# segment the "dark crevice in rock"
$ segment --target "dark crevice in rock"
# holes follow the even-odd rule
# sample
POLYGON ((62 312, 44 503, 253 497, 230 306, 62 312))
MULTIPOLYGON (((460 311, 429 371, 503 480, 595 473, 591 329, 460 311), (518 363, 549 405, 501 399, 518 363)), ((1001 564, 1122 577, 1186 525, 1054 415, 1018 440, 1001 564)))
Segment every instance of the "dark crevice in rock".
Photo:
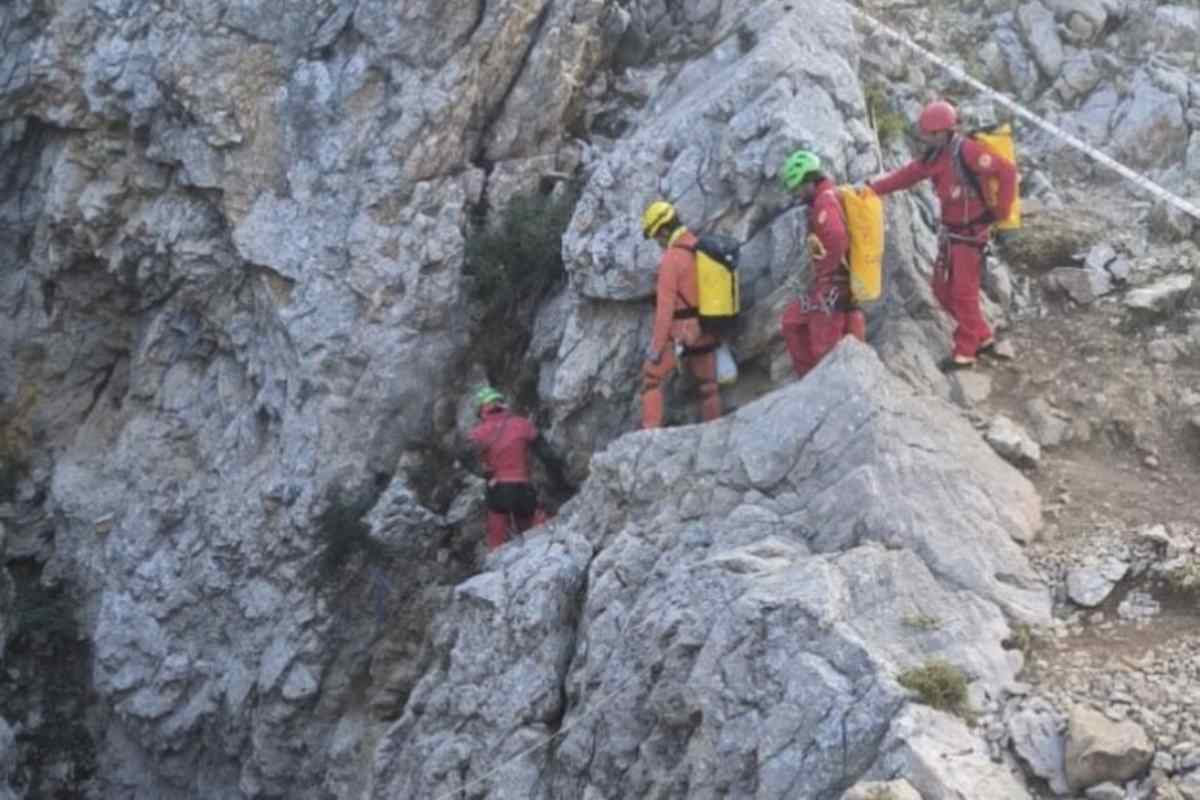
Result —
POLYGON ((91 414, 109 386, 113 376, 121 361, 128 358, 128 351, 124 351, 117 354, 117 358, 99 371, 99 379, 95 384, 90 401, 82 415, 82 419, 86 419, 91 414))
POLYGON ((64 800, 86 796, 86 787, 96 771, 95 739, 88 723, 93 700, 91 684, 91 648, 77 618, 77 607, 64 585, 47 586, 42 579, 43 564, 31 558, 10 561, 7 566, 17 588, 4 670, 0 672, 0 705, 7 720, 17 726, 17 769, 13 781, 20 796, 64 800))
POLYGON ((475 36, 482 26, 486 17, 487 7, 487 0, 477 0, 476 11, 475 17, 467 31, 462 38, 463 43, 470 42, 475 36))
MULTIPOLYGON (((479 132, 475 144, 475 150, 470 160, 474 164, 482 168, 489 176, 493 165, 486 156, 486 151, 492 130, 503 114, 508 104, 509 99, 524 74, 536 46, 541 40, 542 34, 553 4, 548 2, 542 8, 527 39, 525 49, 507 85, 503 87, 494 103, 488 108, 484 110, 479 132)), ((487 195, 487 185, 485 180, 481 203, 486 209, 487 195)), ((480 22, 486 7, 486 2, 480 1, 480 22)))

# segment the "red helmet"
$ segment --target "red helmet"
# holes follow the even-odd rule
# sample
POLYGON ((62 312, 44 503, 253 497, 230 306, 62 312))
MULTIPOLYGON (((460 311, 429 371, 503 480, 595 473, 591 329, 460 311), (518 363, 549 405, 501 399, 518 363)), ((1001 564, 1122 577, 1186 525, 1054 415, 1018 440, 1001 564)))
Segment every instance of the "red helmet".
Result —
POLYGON ((918 121, 918 128, 922 134, 928 135, 950 130, 957 124, 957 113, 952 105, 944 101, 936 101, 927 104, 921 112, 918 121))

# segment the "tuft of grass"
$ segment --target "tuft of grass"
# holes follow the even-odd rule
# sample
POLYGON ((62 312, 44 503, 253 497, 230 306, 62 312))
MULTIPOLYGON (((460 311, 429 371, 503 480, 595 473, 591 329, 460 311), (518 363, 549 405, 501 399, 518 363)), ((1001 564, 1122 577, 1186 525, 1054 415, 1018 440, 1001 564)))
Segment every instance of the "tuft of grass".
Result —
POLYGON ((1180 565, 1176 566, 1166 573, 1166 580, 1169 587, 1176 592, 1200 595, 1200 559, 1193 558, 1180 565))
POLYGON ((900 674, 897 679, 901 686, 917 694, 921 702, 934 708, 966 717, 970 717, 970 711, 967 705, 967 678, 963 672, 944 660, 936 659, 927 662, 921 666, 908 669, 900 674))
POLYGON ((873 123, 881 146, 886 146, 892 142, 900 140, 907 132, 909 128, 908 122, 906 117, 892 108, 886 91, 882 85, 873 83, 867 86, 864 92, 869 118, 873 123))
POLYGON ((903 625, 925 631, 931 631, 940 629, 944 623, 936 617, 920 613, 906 615, 902 620, 903 625))
POLYGON ((1011 635, 1003 644, 1009 649, 1014 649, 1020 652, 1027 658, 1031 656, 1037 644, 1037 636, 1032 626, 1026 623, 1017 623, 1011 626, 1011 635))

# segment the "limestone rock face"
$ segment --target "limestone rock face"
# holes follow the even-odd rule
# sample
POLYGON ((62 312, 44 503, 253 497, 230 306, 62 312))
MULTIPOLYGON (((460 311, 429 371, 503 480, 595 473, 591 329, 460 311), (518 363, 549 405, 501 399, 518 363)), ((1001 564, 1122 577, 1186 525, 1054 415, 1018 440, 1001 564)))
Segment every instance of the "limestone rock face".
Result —
MULTIPOLYGON (((470 323, 462 272, 468 212, 483 201, 498 205, 548 171, 573 170, 580 150, 566 131, 582 119, 584 91, 630 24, 626 10, 595 0, 510 4, 203 0, 186 3, 13 3, 0 8, 0 259, 0 426, 27 434, 30 462, 21 502, 43 496, 48 525, 21 528, 19 550, 37 552, 45 584, 68 586, 92 643, 98 797, 315 797, 358 721, 341 719, 368 661, 375 578, 350 592, 319 568, 329 541, 317 519, 329 506, 327 489, 342 485, 361 511, 401 490, 413 499, 383 539, 429 536, 423 559, 452 550, 438 522, 416 524, 446 465, 431 455, 450 440, 470 323), (342 608, 329 598, 358 597, 366 611, 342 608)), ((434 569, 417 566, 392 577, 391 603, 414 587, 459 577, 449 560, 434 569)), ((366 569, 351 551, 349 571, 366 569)))
POLYGON ((1020 656, 1001 648, 1009 617, 1043 624, 1049 617, 1049 599, 1012 540, 1039 522, 1038 498, 1022 475, 995 456, 951 406, 919 397, 888 373, 871 350, 847 339, 807 380, 771 394, 715 424, 625 435, 594 459, 591 479, 545 534, 499 553, 484 573, 456 589, 454 604, 436 623, 435 668, 417 686, 402 718, 385 734, 374 756, 373 797, 435 796, 462 791, 518 797, 686 797, 707 794, 823 796, 851 776, 908 764, 922 796, 1027 796, 1014 777, 993 764, 965 725, 937 711, 908 707, 894 676, 933 657, 949 659, 974 680, 997 691, 1019 668, 1020 656), (904 621, 919 614, 939 621, 922 633, 904 621), (951 741, 955 763, 942 765, 951 741))
MULTIPOLYGON (((541 368, 542 398, 551 410, 554 434, 572 449, 592 451, 610 442, 618 431, 636 427, 642 358, 650 341, 656 270, 661 254, 657 244, 643 240, 638 225, 642 211, 653 199, 666 198, 675 204, 683 221, 694 230, 727 233, 742 242, 740 276, 744 322, 733 344, 747 384, 757 393, 786 381, 778 314, 807 281, 805 212, 780 192, 776 175, 787 155, 799 146, 814 149, 837 182, 863 182, 883 169, 872 133, 861 122, 866 105, 858 78, 858 41, 849 11, 834 6, 819 15, 801 14, 785 3, 739 1, 707 4, 721 12, 713 17, 715 47, 682 65, 651 64, 631 70, 626 79, 645 99, 640 114, 626 116, 623 136, 606 147, 597 145, 585 157, 586 182, 562 246, 575 301, 566 319, 556 361, 541 368)), ((913 199, 898 194, 888 205, 888 279, 895 295, 871 312, 874 320, 909 318, 905 302, 929 291, 915 286, 913 199)), ((677 422, 692 419, 694 403, 681 385, 668 403, 668 415, 677 422)), ((666 32, 656 45, 670 49, 682 35, 666 32)), ((726 399, 740 403, 742 393, 726 399)))

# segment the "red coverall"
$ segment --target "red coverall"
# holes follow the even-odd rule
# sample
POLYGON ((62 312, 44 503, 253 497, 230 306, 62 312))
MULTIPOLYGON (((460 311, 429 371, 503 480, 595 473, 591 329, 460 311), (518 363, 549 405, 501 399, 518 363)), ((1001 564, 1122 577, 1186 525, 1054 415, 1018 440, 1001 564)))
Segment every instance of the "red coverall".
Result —
POLYGON ((953 318, 957 325, 954 335, 954 356, 973 360, 980 345, 990 341, 993 334, 983 316, 979 296, 984 248, 990 235, 990 225, 985 215, 988 210, 996 221, 1007 217, 1016 193, 1017 174, 1014 164, 969 138, 956 135, 947 145, 871 183, 871 188, 880 195, 908 188, 923 179, 931 179, 940 202, 942 226, 938 259, 934 267, 932 288, 939 302, 953 318), (981 187, 990 178, 998 179, 997 207, 989 209, 956 162, 955 151, 960 146, 965 165, 978 177, 981 187))
POLYGON ((648 360, 643 364, 642 428, 661 428, 664 411, 664 394, 662 385, 676 365, 673 342, 684 346, 684 363, 698 381, 701 413, 704 421, 717 420, 722 410, 717 382, 715 350, 718 344, 716 337, 702 333, 694 310, 698 307, 698 292, 694 250, 697 244, 697 238, 682 227, 673 236, 661 259, 657 278, 656 305, 651 350, 661 355, 657 363, 648 360))
POLYGON ((797 376, 803 378, 847 333, 865 342, 865 319, 861 311, 850 305, 849 276, 844 264, 848 246, 848 235, 837 190, 832 180, 826 179, 817 184, 815 196, 808 209, 808 242, 811 274, 807 296, 788 305, 783 314, 781 322, 782 333, 797 376))
POLYGON ((523 532, 538 522, 541 511, 537 503, 537 495, 530 481, 529 452, 531 444, 538 439, 538 432, 529 419, 513 413, 503 405, 497 404, 484 407, 481 420, 470 433, 470 441, 480 450, 481 460, 488 475, 489 501, 486 522, 486 536, 489 549, 494 550, 505 544, 510 516, 517 531, 523 532), (493 508, 492 497, 499 497, 507 509, 493 508))

